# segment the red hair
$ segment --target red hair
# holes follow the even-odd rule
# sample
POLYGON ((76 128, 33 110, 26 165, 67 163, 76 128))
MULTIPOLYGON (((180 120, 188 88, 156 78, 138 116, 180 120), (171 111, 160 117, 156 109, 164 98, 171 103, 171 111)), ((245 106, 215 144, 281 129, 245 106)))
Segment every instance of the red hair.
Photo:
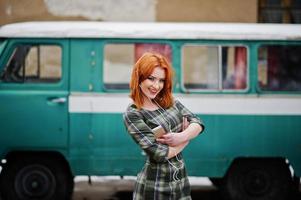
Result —
POLYGON ((138 109, 141 109, 143 102, 143 93, 140 89, 139 84, 150 76, 155 68, 159 67, 165 70, 165 80, 163 88, 155 98, 154 100, 162 107, 166 109, 172 106, 173 104, 172 89, 172 85, 173 71, 171 66, 167 60, 163 55, 155 53, 151 53, 147 52, 142 55, 138 60, 134 66, 131 77, 130 86, 131 91, 130 96, 133 100, 138 109))

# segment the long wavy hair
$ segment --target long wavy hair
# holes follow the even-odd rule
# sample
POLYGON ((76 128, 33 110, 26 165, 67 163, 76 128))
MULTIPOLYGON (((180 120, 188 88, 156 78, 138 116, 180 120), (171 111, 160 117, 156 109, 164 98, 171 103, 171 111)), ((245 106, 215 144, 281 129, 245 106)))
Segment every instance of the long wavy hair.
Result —
POLYGON ((173 71, 171 66, 167 60, 163 55, 157 53, 153 53, 147 52, 142 55, 138 60, 134 66, 131 77, 130 86, 130 97, 133 99, 134 103, 138 109, 141 109, 143 105, 143 93, 139 85, 143 81, 148 78, 156 67, 161 67, 165 72, 165 80, 163 88, 157 95, 154 100, 162 107, 166 109, 173 105, 172 88, 173 71))

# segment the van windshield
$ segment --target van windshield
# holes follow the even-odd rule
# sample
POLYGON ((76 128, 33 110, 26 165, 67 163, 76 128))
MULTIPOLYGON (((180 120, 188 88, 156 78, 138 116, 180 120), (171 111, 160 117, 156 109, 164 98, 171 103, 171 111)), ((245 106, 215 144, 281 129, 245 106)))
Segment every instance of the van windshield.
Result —
POLYGON ((8 40, 2 39, 0 37, 0 57, 2 53, 7 42, 6 41, 8 40))

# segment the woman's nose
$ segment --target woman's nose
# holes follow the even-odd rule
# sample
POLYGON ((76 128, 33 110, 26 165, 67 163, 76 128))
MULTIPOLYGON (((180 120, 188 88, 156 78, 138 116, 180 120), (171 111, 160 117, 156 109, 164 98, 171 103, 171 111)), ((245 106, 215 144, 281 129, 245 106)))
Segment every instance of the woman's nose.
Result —
POLYGON ((153 86, 154 88, 159 89, 160 85, 159 86, 159 81, 154 81, 153 86))

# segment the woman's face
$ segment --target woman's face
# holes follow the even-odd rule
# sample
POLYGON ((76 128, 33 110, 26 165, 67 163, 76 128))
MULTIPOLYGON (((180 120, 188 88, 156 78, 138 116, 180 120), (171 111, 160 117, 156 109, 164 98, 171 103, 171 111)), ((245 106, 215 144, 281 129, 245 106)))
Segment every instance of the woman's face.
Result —
POLYGON ((163 89, 165 80, 165 70, 160 67, 156 67, 153 71, 145 80, 140 83, 140 87, 145 97, 146 97, 149 99, 154 99, 161 90, 163 89))

